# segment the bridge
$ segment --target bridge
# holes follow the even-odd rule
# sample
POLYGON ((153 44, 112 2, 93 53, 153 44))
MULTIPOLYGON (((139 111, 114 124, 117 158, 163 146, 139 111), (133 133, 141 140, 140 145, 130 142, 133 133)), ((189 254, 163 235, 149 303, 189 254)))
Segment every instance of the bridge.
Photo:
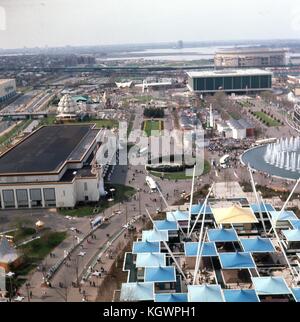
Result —
POLYGON ((4 120, 11 119, 36 119, 43 118, 56 115, 56 113, 50 113, 45 111, 35 112, 29 112, 23 111, 25 112, 0 112, 0 118, 1 116, 4 120))
MULTIPOLYGON (((198 65, 193 66, 140 66, 142 67, 134 66, 94 66, 76 67, 78 66, 70 67, 7 67, 4 66, 0 67, 0 72, 5 72, 12 71, 19 72, 44 72, 48 73, 61 72, 71 73, 88 72, 119 72, 123 71, 130 72, 148 72, 171 71, 199 70, 218 69, 213 65, 198 65)), ((294 64, 296 65, 289 64, 291 65, 273 66, 253 66, 250 68, 262 68, 281 69, 283 70, 289 68, 300 68, 300 64, 294 64)), ((223 67, 219 69, 235 69, 232 67, 223 67)), ((241 70, 243 68, 248 69, 251 67, 237 67, 241 70)))

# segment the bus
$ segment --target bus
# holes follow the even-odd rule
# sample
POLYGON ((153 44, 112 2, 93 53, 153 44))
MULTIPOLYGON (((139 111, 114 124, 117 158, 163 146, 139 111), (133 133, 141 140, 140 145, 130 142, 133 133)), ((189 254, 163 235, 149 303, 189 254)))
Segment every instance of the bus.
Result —
POLYGON ((157 185, 153 179, 154 178, 149 177, 151 176, 146 176, 146 179, 145 177, 146 182, 148 185, 151 191, 152 192, 156 192, 157 190, 157 185))
POLYGON ((220 165, 222 168, 226 168, 228 167, 228 163, 229 161, 230 155, 224 155, 224 156, 220 158, 220 165))

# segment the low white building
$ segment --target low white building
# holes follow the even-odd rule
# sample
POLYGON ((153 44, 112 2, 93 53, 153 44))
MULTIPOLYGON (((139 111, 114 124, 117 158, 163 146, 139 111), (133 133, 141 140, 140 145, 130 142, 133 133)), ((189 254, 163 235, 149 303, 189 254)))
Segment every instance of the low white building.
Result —
POLYGON ((1 103, 5 101, 16 94, 16 83, 14 79, 0 79, 0 103, 1 103))
POLYGON ((220 133, 223 133, 224 136, 228 138, 241 139, 255 135, 254 134, 254 128, 250 123, 243 119, 237 120, 231 119, 225 122, 216 122, 217 131, 220 133))
POLYGON ((97 164, 95 158, 96 152, 100 145, 98 141, 99 131, 95 129, 93 125, 56 125, 41 127, 9 150, 0 156, 0 209, 19 208, 58 207, 73 207, 79 202, 90 202, 98 201, 101 195, 105 194, 101 168, 97 164))

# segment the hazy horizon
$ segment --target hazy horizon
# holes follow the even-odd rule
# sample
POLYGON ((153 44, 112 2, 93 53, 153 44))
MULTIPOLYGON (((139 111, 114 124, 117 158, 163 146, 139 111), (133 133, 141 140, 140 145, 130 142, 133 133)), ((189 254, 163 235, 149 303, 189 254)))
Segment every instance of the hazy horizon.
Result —
POLYGON ((239 0, 229 0, 225 1, 217 0, 204 1, 194 0, 147 0, 31 0, 0 0, 0 48, 46 47, 85 46, 160 43, 176 42, 180 39, 186 42, 227 41, 286 39, 300 39, 300 3, 295 0, 280 0, 276 1, 266 0, 254 0, 246 6, 239 0))

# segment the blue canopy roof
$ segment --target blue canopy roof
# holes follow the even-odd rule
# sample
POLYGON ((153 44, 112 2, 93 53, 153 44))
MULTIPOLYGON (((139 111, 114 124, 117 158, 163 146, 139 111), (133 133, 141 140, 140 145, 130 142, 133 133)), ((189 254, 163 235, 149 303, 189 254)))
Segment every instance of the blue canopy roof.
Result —
POLYGON ((176 278, 175 267, 171 266, 167 267, 161 267, 163 266, 159 267, 146 267, 145 269, 144 278, 145 282, 175 282, 176 278))
POLYGON ((226 303, 227 302, 260 302, 255 290, 241 290, 225 289, 226 290, 223 290, 226 303))
POLYGON ((219 253, 219 258, 223 269, 236 269, 251 268, 255 268, 256 266, 252 257, 250 253, 237 252, 235 253, 219 253))
POLYGON ((291 290, 297 302, 300 302, 300 288, 291 288, 291 290))
MULTIPOLYGON (((191 214, 194 215, 198 215, 200 210, 201 210, 202 204, 195 204, 197 205, 192 205, 191 210, 191 214)), ((208 204, 205 208, 205 213, 208 214, 212 214, 212 211, 210 206, 208 204)), ((202 210, 202 214, 204 209, 204 207, 202 210)))
POLYGON ((211 242, 230 242, 237 241, 239 240, 236 231, 233 229, 211 229, 209 230, 208 231, 208 237, 211 242))
POLYGON ((295 229, 291 230, 282 230, 282 232, 286 238, 288 240, 286 241, 292 242, 296 242, 300 241, 300 229, 295 229))
POLYGON ((297 220, 290 220, 290 222, 293 228, 296 229, 300 229, 300 220, 299 219, 297 220))
POLYGON ((178 226, 177 222, 173 221, 165 220, 157 220, 159 221, 154 221, 156 229, 159 230, 178 230, 178 226))
POLYGON ((240 240, 242 245, 245 252, 255 252, 257 253, 262 252, 264 253, 275 252, 275 249, 270 239, 266 238, 257 237, 255 238, 241 238, 240 240))
POLYGON ((146 241, 144 242, 134 242, 133 244, 133 248, 132 253, 136 254, 141 253, 152 253, 150 252, 156 253, 160 252, 160 242, 150 242, 146 241))
POLYGON ((271 211, 270 213, 273 220, 276 221, 282 221, 295 220, 299 219, 297 217, 293 211, 283 211, 281 214, 281 211, 271 211))
POLYGON ((257 205, 259 204, 251 204, 250 207, 252 208, 253 212, 258 213, 259 213, 261 209, 261 212, 265 213, 266 212, 265 209, 266 208, 268 212, 273 211, 275 211, 274 207, 270 204, 265 204, 265 208, 261 202, 261 204, 257 205))
POLYGON ((163 293, 159 294, 155 294, 155 302, 172 302, 170 303, 179 302, 187 302, 188 300, 188 294, 186 293, 163 293))
POLYGON ((183 211, 175 210, 177 211, 167 212, 167 220, 170 221, 175 221, 176 218, 176 221, 184 221, 189 220, 189 215, 187 211, 183 211))
POLYGON ((224 302, 224 299, 221 288, 219 285, 188 285, 188 298, 189 302, 224 302))
MULTIPOLYGON (((202 256, 204 257, 217 256, 217 251, 215 243, 211 242, 204 242, 204 244, 202 252, 202 256)), ((196 257, 198 254, 198 242, 187 242, 189 243, 184 243, 185 255, 185 256, 190 257, 196 257)), ((199 250, 199 254, 200 252, 201 246, 200 244, 199 250)))
POLYGON ((146 283, 123 283, 121 289, 120 300, 123 301, 145 301, 154 300, 154 283, 150 283, 148 282, 146 283))
POLYGON ((136 267, 154 267, 165 266, 166 264, 166 254, 160 253, 139 253, 138 255, 137 253, 136 263, 136 267))
POLYGON ((254 287, 258 295, 283 295, 290 294, 291 292, 289 288, 287 286, 285 280, 281 277, 252 277, 252 282, 253 280, 254 287))
POLYGON ((146 230, 142 232, 142 241, 158 242, 163 241, 168 241, 168 231, 152 230, 150 230, 146 231, 146 230))

